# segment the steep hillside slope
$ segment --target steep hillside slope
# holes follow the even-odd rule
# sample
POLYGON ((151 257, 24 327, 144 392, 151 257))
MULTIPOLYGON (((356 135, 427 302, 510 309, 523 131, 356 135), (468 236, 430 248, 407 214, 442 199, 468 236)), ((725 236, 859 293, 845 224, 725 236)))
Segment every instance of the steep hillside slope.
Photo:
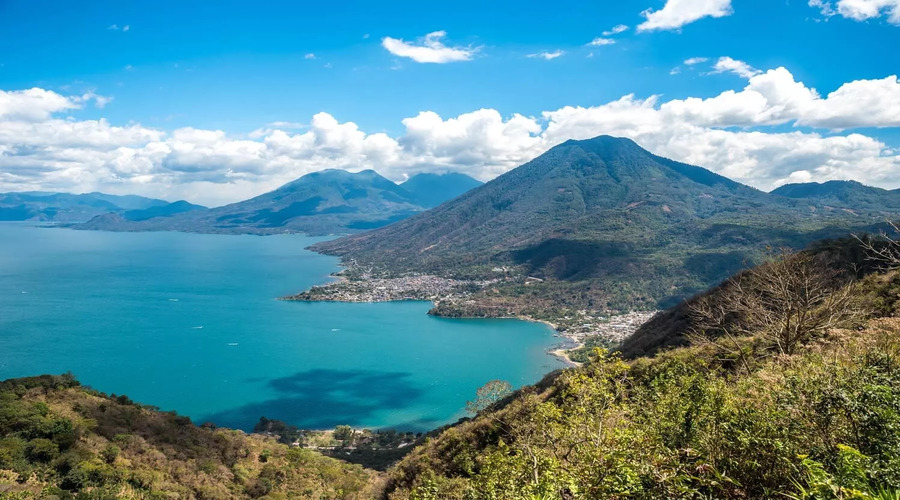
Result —
MULTIPOLYGON (((520 499, 537 498, 839 498, 888 499, 900 494, 900 312, 900 272, 875 273, 847 285, 837 282, 818 300, 800 305, 804 314, 825 317, 833 314, 845 318, 826 329, 815 323, 789 353, 764 328, 741 335, 698 337, 692 344, 627 362, 598 348, 588 365, 549 375, 544 381, 487 407, 471 420, 450 428, 413 451, 390 470, 386 496, 393 500, 426 498, 520 499)), ((768 313, 789 319, 796 311, 774 308, 768 313)), ((754 290, 747 288, 746 303, 753 303, 754 290)), ((803 286, 789 292, 804 297, 803 286)), ((823 271, 818 262, 800 261, 823 271)))
POLYGON ((0 382, 0 497, 7 498, 119 498, 182 498, 186 499, 275 498, 372 498, 368 485, 375 475, 360 468, 300 448, 291 448, 259 435, 247 435, 239 431, 194 426, 188 418, 138 405, 124 396, 106 396, 82 387, 69 376, 41 376, 0 382))

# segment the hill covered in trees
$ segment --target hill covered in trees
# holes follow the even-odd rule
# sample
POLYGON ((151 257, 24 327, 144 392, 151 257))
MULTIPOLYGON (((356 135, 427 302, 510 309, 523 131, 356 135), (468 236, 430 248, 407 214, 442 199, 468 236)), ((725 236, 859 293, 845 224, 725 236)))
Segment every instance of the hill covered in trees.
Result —
POLYGON ((802 248, 812 241, 870 227, 900 213, 900 207, 861 206, 855 209, 827 207, 807 199, 796 199, 762 192, 698 167, 656 156, 627 139, 603 136, 588 140, 567 141, 535 159, 443 205, 384 228, 314 245, 314 250, 343 257, 345 261, 390 277, 422 272, 447 278, 498 279, 501 283, 467 297, 466 301, 443 301, 435 313, 453 316, 526 316, 545 319, 551 310, 623 311, 666 307, 705 289, 761 258, 766 246, 802 248))
POLYGON ((835 181, 804 183, 786 184, 772 191, 771 194, 797 199, 805 199, 822 208, 831 207, 840 207, 853 209, 878 210, 897 210, 900 206, 900 190, 887 190, 862 184, 856 181, 835 181))
POLYGON ((197 427, 187 418, 136 404, 124 396, 107 396, 81 386, 70 375, 13 379, 0 382, 0 498, 18 499, 37 498, 184 498, 221 499, 244 498, 298 498, 349 499, 372 498, 371 486, 374 482, 374 473, 305 449, 287 447, 271 438, 210 426, 197 427))
MULTIPOLYGON (((857 264, 871 256, 850 240, 833 244, 831 251, 784 255, 734 277, 692 303, 686 345, 631 359, 597 348, 584 366, 551 374, 541 382, 488 406, 471 420, 451 428, 414 450, 390 470, 385 496, 392 499, 476 498, 480 499, 697 498, 890 499, 900 498, 900 274, 897 270, 859 271, 857 264)), ((681 321, 683 316, 661 316, 657 322, 681 321)), ((900 267, 896 245, 892 268, 900 267)))

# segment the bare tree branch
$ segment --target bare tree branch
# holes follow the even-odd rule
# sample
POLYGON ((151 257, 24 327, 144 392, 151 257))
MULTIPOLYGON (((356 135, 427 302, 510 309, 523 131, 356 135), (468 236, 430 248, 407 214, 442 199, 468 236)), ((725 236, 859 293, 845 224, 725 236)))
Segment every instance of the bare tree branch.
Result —
POLYGON ((837 272, 831 271, 807 253, 791 254, 784 250, 775 259, 749 270, 734 278, 716 292, 689 306, 695 327, 690 337, 694 342, 713 346, 725 354, 735 357, 749 371, 750 353, 745 338, 752 337, 763 340, 769 349, 781 354, 793 354, 798 346, 834 328, 847 326, 861 316, 861 311, 855 307, 851 285, 839 282, 837 272))
POLYGON ((882 230, 877 237, 866 235, 862 237, 855 235, 854 236, 861 244, 867 255, 868 259, 879 263, 883 267, 889 270, 900 269, 900 224, 889 221, 888 223, 892 231, 890 235, 888 231, 882 230))

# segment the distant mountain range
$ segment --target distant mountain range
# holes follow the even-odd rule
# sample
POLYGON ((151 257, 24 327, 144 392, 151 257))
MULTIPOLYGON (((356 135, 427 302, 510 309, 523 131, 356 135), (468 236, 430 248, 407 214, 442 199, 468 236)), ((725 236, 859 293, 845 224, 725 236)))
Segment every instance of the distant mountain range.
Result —
POLYGON ((481 185, 482 182, 460 173, 450 173, 440 174, 422 173, 412 177, 400 185, 404 190, 411 194, 416 203, 425 208, 433 208, 464 193, 481 185))
POLYGON ((342 170, 324 170, 306 175, 275 190, 245 201, 211 209, 206 209, 181 202, 179 206, 155 207, 140 212, 106 213, 74 228, 81 229, 132 231, 173 230, 194 232, 271 234, 287 232, 300 232, 312 235, 356 232, 381 227, 403 219, 437 205, 482 183, 463 174, 419 174, 399 185, 371 170, 353 173, 342 170))
POLYGON ((814 240, 839 235, 898 215, 897 205, 855 204, 850 196, 845 203, 826 206, 818 199, 764 193, 701 168, 656 156, 627 139, 603 136, 588 140, 564 142, 535 159, 439 207, 378 230, 313 245, 315 251, 341 256, 394 275, 418 271, 456 277, 490 278, 510 267, 544 282, 516 283, 492 288, 495 297, 474 297, 472 302, 492 305, 480 311, 475 305, 460 315, 510 315, 526 302, 583 308, 621 310, 669 305, 710 286, 759 258, 767 245, 801 247, 814 240))
POLYGON ((76 194, 39 192, 19 192, 17 193, 0 193, 0 221, 82 222, 98 215, 114 212, 127 213, 127 212, 138 213, 149 211, 164 211, 170 202, 133 195, 118 196, 99 193, 76 194))
POLYGON ((900 209, 900 190, 887 190, 875 187, 867 186, 856 181, 830 181, 822 183, 806 183, 786 184, 772 191, 771 194, 798 199, 806 199, 824 205, 854 209, 881 210, 890 210, 895 211, 900 209))

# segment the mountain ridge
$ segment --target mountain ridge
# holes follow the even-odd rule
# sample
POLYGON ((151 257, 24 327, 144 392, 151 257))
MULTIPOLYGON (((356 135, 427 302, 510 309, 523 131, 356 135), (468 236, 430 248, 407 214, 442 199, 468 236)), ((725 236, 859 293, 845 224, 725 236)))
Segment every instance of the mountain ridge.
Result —
POLYGON ((135 195, 111 195, 97 192, 77 194, 67 193, 31 191, 32 192, 20 192, 0 193, 0 220, 9 221, 20 221, 67 222, 72 223, 86 221, 95 216, 114 211, 145 210, 168 205, 167 201, 135 195))
POLYGON ((122 231, 146 231, 169 230, 193 232, 270 234, 296 232, 312 235, 343 234, 376 228, 401 220, 426 209, 419 200, 455 194, 453 189, 435 194, 427 184, 412 192, 371 170, 352 172, 340 169, 326 169, 307 174, 268 192, 249 199, 206 210, 195 206, 156 208, 156 212, 145 212, 138 217, 130 216, 128 212, 117 216, 105 215, 73 227, 77 229, 122 231))
MULTIPOLYGON (((842 235, 857 227, 883 220, 883 211, 810 210, 805 201, 765 193, 704 169, 654 155, 629 139, 601 136, 589 140, 563 142, 540 156, 440 206, 381 229, 315 244, 311 249, 365 265, 388 275, 415 273, 478 279, 501 277, 490 269, 512 267, 520 277, 526 275, 546 280, 523 288, 522 282, 497 287, 501 308, 465 307, 463 312, 450 305, 445 314, 517 315, 523 312, 520 296, 536 300, 550 299, 578 309, 634 310, 668 305, 702 290, 758 259, 766 245, 800 247, 814 240, 842 235)), ((478 294, 474 302, 497 302, 478 294)))
POLYGON ((833 180, 820 183, 815 182, 786 184, 771 191, 772 194, 789 198, 809 200, 814 202, 848 208, 887 209, 900 209, 900 190, 888 190, 868 185, 852 180, 833 180))

